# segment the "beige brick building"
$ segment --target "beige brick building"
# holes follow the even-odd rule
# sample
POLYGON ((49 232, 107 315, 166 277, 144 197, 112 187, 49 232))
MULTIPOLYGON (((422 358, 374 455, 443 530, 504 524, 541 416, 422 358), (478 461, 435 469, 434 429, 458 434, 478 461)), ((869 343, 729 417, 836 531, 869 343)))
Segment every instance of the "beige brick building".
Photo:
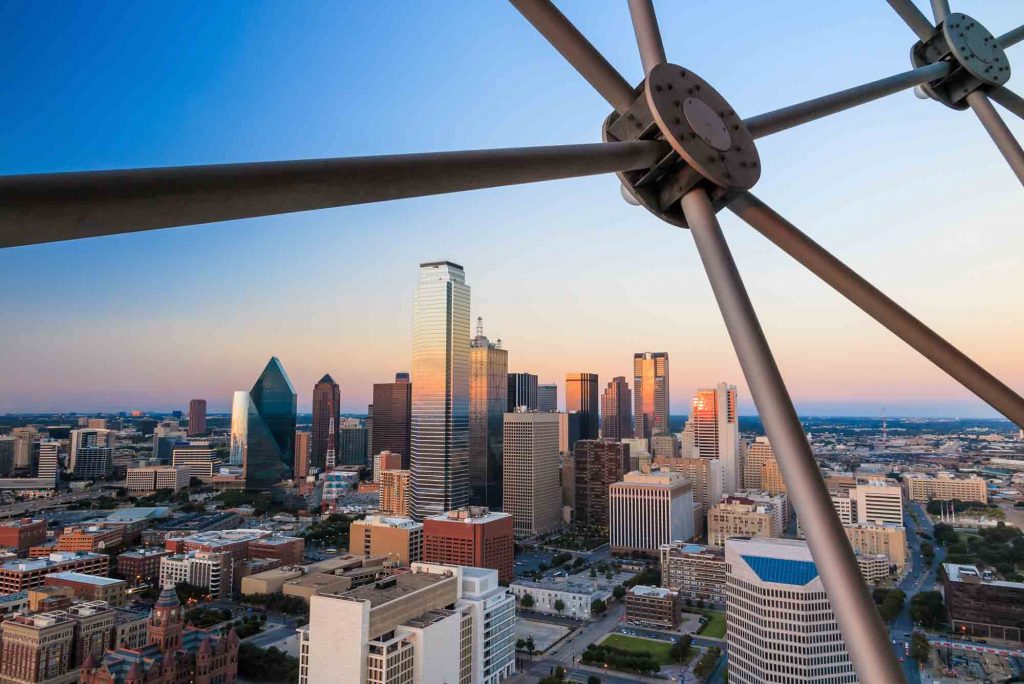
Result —
POLYGON ((733 537, 779 537, 782 531, 779 522, 780 517, 773 509, 773 504, 755 502, 741 497, 727 497, 710 510, 708 517, 708 544, 716 546, 724 546, 726 539, 733 537))
POLYGON ((379 507, 381 514, 386 515, 405 517, 409 515, 409 486, 411 470, 398 469, 386 469, 379 472, 380 496, 380 503, 379 507))
POLYGON ((854 551, 861 554, 870 555, 884 555, 889 561, 889 565, 895 567, 896 573, 902 573, 906 567, 907 559, 907 544, 905 528, 901 525, 885 524, 861 523, 844 525, 845 530, 854 551))
POLYGON ((941 472, 934 476, 914 473, 907 474, 904 479, 906 483, 909 498, 914 501, 925 502, 932 500, 947 501, 955 499, 974 502, 987 503, 988 499, 985 480, 973 474, 961 477, 957 477, 948 472, 941 472))
POLYGON ((355 555, 381 556, 402 566, 407 566, 422 559, 423 545, 423 525, 408 518, 377 515, 367 517, 363 520, 353 522, 350 527, 350 539, 349 552, 355 555))

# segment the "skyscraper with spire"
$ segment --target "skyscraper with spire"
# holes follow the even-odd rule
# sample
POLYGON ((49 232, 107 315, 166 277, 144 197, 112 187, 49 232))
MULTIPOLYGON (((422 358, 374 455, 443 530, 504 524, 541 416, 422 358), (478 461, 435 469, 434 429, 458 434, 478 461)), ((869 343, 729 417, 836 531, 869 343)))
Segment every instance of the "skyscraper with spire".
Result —
POLYGON ((235 392, 232 410, 230 449, 230 460, 243 466, 246 490, 268 489, 279 482, 292 476, 294 464, 294 442, 296 422, 297 395, 278 358, 272 357, 251 390, 235 392))
POLYGON ((669 358, 667 352, 644 352, 634 354, 634 432, 637 438, 649 438, 669 431, 669 358))
POLYGON ((500 339, 493 343, 484 335, 482 318, 478 318, 476 335, 470 343, 470 396, 469 453, 470 503, 498 510, 502 509, 503 437, 503 422, 507 402, 508 352, 502 348, 500 339))
POLYGON ((325 374, 315 385, 313 391, 311 448, 310 455, 310 466, 318 468, 322 471, 332 469, 337 462, 338 444, 338 431, 340 423, 340 387, 329 374, 325 374))
POLYGON ((421 263, 418 283, 414 298, 413 327, 411 450, 411 515, 418 520, 468 505, 469 490, 470 324, 470 290, 462 267, 449 261, 421 263))

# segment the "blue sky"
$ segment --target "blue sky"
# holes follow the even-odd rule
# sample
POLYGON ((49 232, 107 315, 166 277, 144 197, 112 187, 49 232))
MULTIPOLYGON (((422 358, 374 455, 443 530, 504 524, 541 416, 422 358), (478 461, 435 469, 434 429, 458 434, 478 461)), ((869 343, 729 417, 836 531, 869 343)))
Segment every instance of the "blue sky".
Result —
MULTIPOLYGON (((753 409, 689 236, 620 201, 615 177, 606 176, 0 251, 0 280, 6 323, 0 330, 0 411, 170 409, 202 395, 215 410, 228 407, 232 390, 248 388, 271 354, 280 356, 307 406, 314 381, 328 371, 342 384, 344 410, 364 410, 371 384, 410 367, 411 301, 418 262, 447 257, 466 266, 474 313, 510 350, 510 366, 558 382, 569 370, 628 376, 633 351, 664 350, 672 355, 672 410, 683 412, 694 388, 725 380, 740 384, 742 409, 753 409)), ((596 141, 608 107, 506 2, 1 3, 0 174, 362 155, 596 141)), ((1024 237, 1021 189, 973 116, 903 94, 758 142, 764 173, 754 192, 1016 388, 1024 389, 1024 312, 1019 304, 1024 237)), ((735 2, 656 2, 670 60, 697 71, 747 116, 905 70, 913 36, 882 0, 735 2)), ((725 212, 721 220, 800 411, 907 414, 990 416, 987 408, 725 212)), ((624 1, 560 2, 559 6, 630 81, 639 80, 640 67, 624 1)), ((1019 1, 953 2, 1000 33, 1024 21, 1019 1)))

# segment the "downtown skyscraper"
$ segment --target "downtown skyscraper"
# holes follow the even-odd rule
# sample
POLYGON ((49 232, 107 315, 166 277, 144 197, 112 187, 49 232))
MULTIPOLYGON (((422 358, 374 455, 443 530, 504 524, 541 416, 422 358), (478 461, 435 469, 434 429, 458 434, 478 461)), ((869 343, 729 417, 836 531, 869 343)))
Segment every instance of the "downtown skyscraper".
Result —
POLYGON ((470 342, 470 402, 469 447, 470 502, 475 505, 483 505, 495 510, 502 510, 503 440, 503 421, 507 403, 508 361, 508 351, 501 348, 500 340, 493 344, 483 333, 482 318, 477 318, 477 335, 470 342))
POLYGON ((538 410, 538 376, 527 373, 510 373, 507 377, 507 413, 515 412, 519 407, 524 407, 528 410, 538 410))
POLYGON ((191 399, 189 406, 189 421, 187 431, 189 437, 206 435, 207 400, 203 399, 191 399))
POLYGON ((580 413, 580 439, 597 439, 599 435, 599 404, 598 375, 593 373, 568 373, 565 378, 566 388, 566 412, 576 411, 580 413))
POLYGON ((251 390, 235 392, 233 401, 230 446, 230 463, 243 465, 245 488, 249 490, 267 489, 293 476, 297 397, 295 390, 277 357, 272 357, 251 390))
POLYGON ((312 431, 310 447, 310 465, 323 471, 331 469, 336 465, 339 446, 338 431, 340 424, 340 387, 329 374, 325 374, 315 385, 313 391, 312 418, 312 431))
POLYGON ((654 435, 669 432, 669 358, 667 352, 645 352, 634 354, 634 407, 635 413, 634 432, 637 437, 650 439, 654 435))
POLYGON ((469 447, 470 365, 470 290, 462 267, 449 261, 421 263, 418 282, 414 298, 411 443, 411 515, 417 520, 468 505, 469 500, 469 447))
POLYGON ((390 383, 376 383, 373 387, 373 417, 369 442, 372 446, 371 457, 385 451, 400 455, 403 469, 409 469, 411 452, 410 447, 412 394, 409 372, 398 372, 395 376, 395 381, 390 383))
POLYGON ((736 386, 719 383, 715 388, 698 389, 693 399, 688 427, 692 424, 695 455, 702 458, 720 458, 722 474, 722 494, 733 494, 740 486, 742 471, 740 460, 739 428, 738 423, 736 386))
POLYGON ((603 438, 618 441, 624 438, 633 438, 633 429, 632 402, 628 384, 624 376, 617 376, 610 381, 602 394, 601 405, 601 433, 603 438))

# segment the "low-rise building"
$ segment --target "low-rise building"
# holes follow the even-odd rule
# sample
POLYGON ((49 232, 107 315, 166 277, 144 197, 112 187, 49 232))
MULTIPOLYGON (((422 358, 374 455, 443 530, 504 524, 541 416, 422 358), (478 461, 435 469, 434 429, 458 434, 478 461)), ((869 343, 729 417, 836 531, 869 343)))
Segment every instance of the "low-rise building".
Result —
POLYGON ((0 681, 21 683, 70 684, 77 681, 77 669, 73 663, 75 622, 65 612, 50 612, 31 615, 18 615, 4 621, 0 646, 0 681))
POLYGON ((950 472, 940 472, 933 476, 922 473, 907 473, 904 478, 909 498, 914 501, 925 502, 932 500, 945 501, 956 499, 961 501, 988 503, 987 486, 985 480, 974 474, 962 475, 957 476, 950 472))
POLYGON ((128 468, 126 476, 126 487, 129 495, 138 495, 152 493, 159 490, 168 490, 177 491, 190 485, 190 469, 186 466, 167 466, 159 465, 128 468))
POLYGON ((93 575, 104 576, 108 574, 110 557, 108 555, 83 552, 55 552, 45 558, 11 561, 0 564, 0 594, 14 593, 43 585, 48 574, 71 571, 93 575))
POLYGON ((127 601, 127 582, 123 580, 74 572, 58 572, 46 576, 44 586, 50 586, 67 587, 72 591, 75 598, 82 601, 102 601, 115 607, 124 605, 127 601))
POLYGON ((232 592, 234 561, 230 553, 224 552, 190 551, 185 553, 166 556, 161 559, 159 580, 161 587, 174 586, 183 582, 209 589, 211 597, 217 599, 229 598, 232 592))
POLYGON ((304 560, 304 538, 276 535, 252 541, 248 544, 247 557, 251 559, 263 558, 279 560, 282 565, 292 565, 301 564, 304 560))
POLYGON ((906 529, 901 525, 895 525, 887 523, 857 523, 859 524, 844 525, 844 529, 854 551, 865 555, 874 556, 880 555, 886 557, 889 568, 886 574, 901 574, 906 570, 907 552, 906 529))
POLYGON ((1024 640, 1024 583, 1000 581, 973 565, 960 565, 946 563, 942 567, 945 578, 942 588, 946 605, 953 631, 963 636, 1019 642, 1024 640))
POLYGON ((90 524, 86 525, 65 527, 57 540, 56 551, 77 552, 93 552, 111 549, 121 545, 124 539, 124 529, 120 526, 115 526, 100 524, 90 524))
POLYGON ((350 526, 350 543, 349 548, 352 553, 368 556, 381 556, 402 566, 408 566, 415 562, 421 561, 423 557, 424 525, 407 518, 372 515, 361 520, 352 522, 350 526))
POLYGON ((866 583, 874 583, 887 578, 892 574, 892 567, 887 556, 879 554, 873 554, 855 553, 856 557, 861 574, 866 583))
POLYGON ((43 544, 46 540, 47 522, 42 519, 23 518, 0 522, 0 547, 8 548, 20 556, 24 556, 28 551, 30 547, 43 544))
POLYGON ((677 592, 685 599, 715 603, 723 603, 725 598, 726 564, 722 547, 673 542, 659 547, 662 586, 677 592))
POLYGON ((724 546, 726 540, 732 537, 750 537, 754 536, 779 537, 782 531, 779 525, 780 515, 773 505, 768 503, 757 503, 748 498, 730 496, 725 498, 711 509, 708 515, 708 543, 715 546, 724 546))
POLYGON ((170 551, 160 547, 144 547, 120 553, 117 558, 117 570, 119 575, 124 578, 133 586, 141 584, 158 584, 160 569, 160 562, 162 558, 171 555, 170 551))
POLYGON ((633 624, 644 627, 673 630, 679 622, 681 610, 681 602, 679 594, 663 587, 637 585, 629 589, 626 594, 626 620, 633 624))
POLYGON ((547 614, 569 617, 579 620, 590 620, 593 616, 591 606, 594 601, 601 600, 607 603, 612 595, 610 591, 598 588, 594 584, 564 579, 533 581, 519 579, 508 586, 522 606, 524 597, 530 596, 532 600, 529 610, 547 614), (560 612, 556 606, 560 600, 563 607, 560 612))
POLYGON ((303 576, 303 570, 297 567, 289 566, 271 569, 244 577, 241 581, 241 595, 250 595, 275 594, 281 593, 284 583, 303 576))

